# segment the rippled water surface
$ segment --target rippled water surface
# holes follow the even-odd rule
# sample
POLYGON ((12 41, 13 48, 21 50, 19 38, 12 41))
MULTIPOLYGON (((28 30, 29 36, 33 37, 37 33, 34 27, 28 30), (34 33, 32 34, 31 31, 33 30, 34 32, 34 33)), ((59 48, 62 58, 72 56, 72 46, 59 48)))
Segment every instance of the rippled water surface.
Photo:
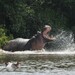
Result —
MULTIPOLYGON (((0 75, 75 75, 75 58, 74 60, 75 57, 73 52, 73 55, 71 51, 71 56, 69 52, 68 56, 69 54, 70 56, 71 57, 66 56, 68 57, 65 57, 67 53, 64 52, 63 54, 58 52, 59 53, 55 52, 57 53, 53 58, 47 59, 37 59, 36 57, 36 60, 28 59, 27 61, 27 59, 23 61, 19 61, 20 63, 20 64, 19 68, 14 71, 7 70, 6 66, 5 65, 5 60, 3 63, 1 60, 0 67, 0 75), (60 56, 62 56, 61 59, 60 58, 59 60, 60 56)), ((12 62, 16 62, 16 60, 14 61, 13 60, 10 62, 14 63, 12 62)), ((53 55, 53 52, 52 53, 53 55)))

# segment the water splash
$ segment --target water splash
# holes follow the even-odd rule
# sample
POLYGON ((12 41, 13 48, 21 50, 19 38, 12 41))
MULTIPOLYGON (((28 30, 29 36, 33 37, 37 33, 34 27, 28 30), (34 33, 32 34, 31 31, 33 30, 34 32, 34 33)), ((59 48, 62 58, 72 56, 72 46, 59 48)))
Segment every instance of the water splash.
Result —
POLYGON ((66 51, 71 51, 75 49, 74 39, 73 34, 72 32, 66 31, 68 32, 64 31, 60 31, 62 32, 58 33, 58 35, 56 35, 56 40, 51 42, 50 42, 46 45, 48 50, 53 51, 63 51, 61 50, 66 51))

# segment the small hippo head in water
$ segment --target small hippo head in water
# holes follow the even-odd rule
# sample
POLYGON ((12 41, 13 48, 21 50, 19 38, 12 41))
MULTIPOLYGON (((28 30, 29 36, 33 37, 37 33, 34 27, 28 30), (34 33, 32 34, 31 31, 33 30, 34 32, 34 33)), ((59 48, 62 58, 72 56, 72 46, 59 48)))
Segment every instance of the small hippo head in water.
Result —
POLYGON ((6 70, 12 72, 19 68, 20 67, 20 63, 18 62, 14 63, 10 62, 6 62, 5 64, 6 66, 6 70))
MULTIPOLYGON (((20 42, 16 40, 18 39, 13 40, 15 41, 10 41, 7 45, 6 43, 6 47, 5 45, 3 49, 9 51, 16 51, 29 50, 42 50, 44 48, 45 44, 51 40, 54 40, 52 36, 51 38, 48 34, 51 30, 51 27, 49 25, 45 25, 41 32, 39 32, 30 39, 27 41, 26 42, 22 41, 20 42), (10 46, 11 46, 11 47, 10 48, 10 46)), ((24 40, 24 39, 23 38, 23 40, 24 40)))

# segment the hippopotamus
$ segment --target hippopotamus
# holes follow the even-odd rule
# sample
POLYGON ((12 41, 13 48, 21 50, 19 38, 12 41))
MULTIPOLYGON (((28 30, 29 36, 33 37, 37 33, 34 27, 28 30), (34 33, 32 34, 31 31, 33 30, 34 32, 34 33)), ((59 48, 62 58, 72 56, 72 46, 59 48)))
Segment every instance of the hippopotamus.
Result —
POLYGON ((48 34, 51 30, 51 26, 47 25, 45 25, 41 32, 37 32, 37 34, 35 34, 32 38, 28 39, 23 39, 21 38, 12 40, 7 43, 9 44, 6 44, 3 48, 4 50, 9 51, 18 51, 31 50, 42 50, 45 46, 46 43, 50 41, 55 40, 55 37, 51 36, 48 35, 48 34))
POLYGON ((4 45, 2 49, 8 51, 13 51, 11 52, 15 51, 18 51, 25 50, 23 49, 25 45, 29 40, 29 39, 20 38, 16 38, 16 39, 11 40, 8 42, 7 43, 5 46, 4 45))

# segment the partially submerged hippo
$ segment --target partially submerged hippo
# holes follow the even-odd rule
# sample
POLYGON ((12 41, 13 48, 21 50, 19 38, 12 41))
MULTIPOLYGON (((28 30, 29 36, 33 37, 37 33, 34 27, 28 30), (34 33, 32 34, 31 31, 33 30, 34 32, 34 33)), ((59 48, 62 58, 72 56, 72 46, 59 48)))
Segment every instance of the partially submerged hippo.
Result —
MULTIPOLYGON (((11 41, 9 41, 9 43, 4 46, 3 49, 9 51, 17 51, 30 50, 42 50, 47 42, 52 41, 50 40, 54 40, 56 39, 52 36, 50 36, 47 34, 51 31, 51 27, 49 25, 45 25, 45 26, 42 31, 43 32, 39 32, 34 36, 30 39, 27 39, 27 40, 28 41, 20 41, 20 39, 15 39, 11 41)), ((21 37, 21 40, 26 40, 26 39, 23 39, 21 37)))

